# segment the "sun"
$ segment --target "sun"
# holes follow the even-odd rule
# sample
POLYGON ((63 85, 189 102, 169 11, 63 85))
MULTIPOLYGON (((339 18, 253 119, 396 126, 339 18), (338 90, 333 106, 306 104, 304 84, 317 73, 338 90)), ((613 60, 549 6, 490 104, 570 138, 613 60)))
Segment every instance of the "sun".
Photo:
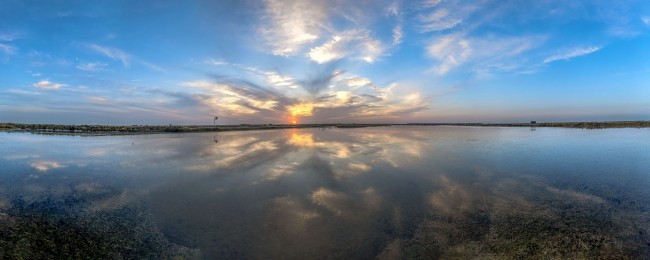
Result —
POLYGON ((293 119, 292 124, 296 125, 294 124, 297 124, 297 122, 298 121, 294 120, 293 119))

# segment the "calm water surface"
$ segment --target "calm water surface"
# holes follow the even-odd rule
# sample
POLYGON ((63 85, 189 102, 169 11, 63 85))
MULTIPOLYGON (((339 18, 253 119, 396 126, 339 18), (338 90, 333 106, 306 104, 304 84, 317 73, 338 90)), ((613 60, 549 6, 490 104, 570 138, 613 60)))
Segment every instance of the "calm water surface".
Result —
POLYGON ((121 257, 256 258, 302 259, 307 258, 517 258, 522 256, 587 258, 602 257, 647 259, 650 255, 650 129, 617 129, 595 130, 548 128, 490 128, 435 126, 394 126, 351 129, 300 129, 244 132, 87 137, 0 133, 0 257, 39 256, 121 257))

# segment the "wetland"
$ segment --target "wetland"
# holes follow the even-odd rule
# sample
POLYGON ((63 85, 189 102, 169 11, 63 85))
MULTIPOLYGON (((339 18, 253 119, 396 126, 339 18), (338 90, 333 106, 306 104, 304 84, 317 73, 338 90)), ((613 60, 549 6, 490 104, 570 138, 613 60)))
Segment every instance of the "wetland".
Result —
POLYGON ((0 132, 0 258, 179 258, 324 259, 503 258, 645 259, 650 252, 650 128, 605 129, 453 126, 423 126, 384 126, 361 128, 313 128, 143 135, 105 136, 43 135, 17 132, 0 132))

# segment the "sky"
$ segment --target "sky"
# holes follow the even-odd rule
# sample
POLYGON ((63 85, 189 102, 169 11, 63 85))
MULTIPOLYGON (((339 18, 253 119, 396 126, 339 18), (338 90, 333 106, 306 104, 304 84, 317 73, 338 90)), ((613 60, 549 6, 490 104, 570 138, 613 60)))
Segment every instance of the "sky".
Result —
POLYGON ((343 123, 494 122, 629 120, 650 120, 650 1, 549 0, 529 1, 477 0, 367 1, 322 0, 164 1, 40 1, 4 0, 0 3, 0 122, 76 124, 212 124, 216 115, 220 124, 343 123))

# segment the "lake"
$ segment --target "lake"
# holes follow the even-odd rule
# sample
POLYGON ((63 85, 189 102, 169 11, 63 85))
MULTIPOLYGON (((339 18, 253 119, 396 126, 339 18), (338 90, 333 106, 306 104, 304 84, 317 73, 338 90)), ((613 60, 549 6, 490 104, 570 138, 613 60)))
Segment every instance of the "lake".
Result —
POLYGON ((87 258, 191 258, 316 259, 485 258, 559 257, 578 258, 648 258, 650 254, 650 129, 600 129, 466 127, 454 126, 392 126, 347 129, 325 128, 229 132, 86 137, 0 133, 0 258, 64 256, 87 258))

